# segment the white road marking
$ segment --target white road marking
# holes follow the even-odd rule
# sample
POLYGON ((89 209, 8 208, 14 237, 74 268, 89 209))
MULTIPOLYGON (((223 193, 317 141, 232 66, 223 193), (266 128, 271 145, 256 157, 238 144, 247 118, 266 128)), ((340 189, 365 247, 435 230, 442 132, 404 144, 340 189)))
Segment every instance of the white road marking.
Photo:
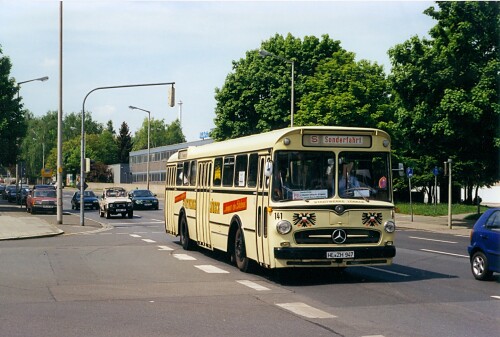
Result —
POLYGON ((383 335, 367 335, 365 336, 361 336, 364 337, 386 337, 383 335))
POLYGON ((292 303, 277 303, 276 305, 287 310, 292 312, 298 315, 303 316, 309 318, 337 318, 335 316, 323 311, 310 306, 304 303, 298 302, 292 303))
POLYGON ((411 275, 396 272, 388 270, 378 268, 374 267, 366 266, 364 267, 366 268, 382 272, 386 272, 387 273, 396 275, 405 277, 409 277, 411 275))
POLYGON ((492 298, 500 300, 500 296, 491 296, 492 298))
POLYGON ((469 258, 469 256, 468 255, 464 255, 451 253, 439 251, 424 249, 419 249, 422 251, 434 253, 439 254, 453 256, 465 258, 469 258))
POLYGON ((130 234, 131 237, 137 238, 141 238, 141 236, 136 234, 130 234))
POLYGON ((229 273, 229 272, 215 266, 209 265, 196 265, 195 267, 207 273, 229 273))
POLYGON ((186 261, 191 260, 195 260, 197 259, 186 254, 173 254, 173 257, 178 258, 176 259, 186 261))
POLYGON ((155 243, 157 242, 151 239, 142 239, 142 241, 149 243, 155 243))
POLYGON ((243 285, 251 288, 258 291, 263 291, 270 290, 269 288, 265 287, 254 282, 249 280, 237 280, 237 282, 243 285))
POLYGON ((447 243, 454 244, 458 243, 458 242, 442 240, 434 239, 427 238, 417 237, 410 236, 409 238, 421 240, 431 241, 436 242, 447 243))
POLYGON ((170 251, 174 250, 174 249, 167 246, 158 246, 159 249, 157 250, 164 251, 170 251))

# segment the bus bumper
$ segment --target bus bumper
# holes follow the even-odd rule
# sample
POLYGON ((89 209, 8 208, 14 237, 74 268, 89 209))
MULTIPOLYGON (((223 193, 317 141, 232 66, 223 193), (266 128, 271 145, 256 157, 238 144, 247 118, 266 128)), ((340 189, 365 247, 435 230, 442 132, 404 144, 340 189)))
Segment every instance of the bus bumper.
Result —
POLYGON ((345 251, 354 251, 354 258, 344 259, 329 259, 338 262, 342 260, 373 259, 393 258, 396 254, 396 250, 395 246, 384 246, 382 247, 348 247, 336 248, 332 247, 326 248, 303 248, 281 247, 274 248, 274 256, 276 259, 291 260, 327 260, 327 252, 336 251, 336 252, 345 251))

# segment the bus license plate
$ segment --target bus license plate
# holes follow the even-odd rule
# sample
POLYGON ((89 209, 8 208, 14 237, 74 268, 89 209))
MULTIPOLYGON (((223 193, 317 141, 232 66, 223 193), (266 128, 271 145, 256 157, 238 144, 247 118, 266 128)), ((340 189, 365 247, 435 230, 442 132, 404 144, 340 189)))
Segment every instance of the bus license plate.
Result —
POLYGON ((124 212, 127 210, 125 209, 116 209, 116 212, 124 212))
POLYGON ((328 259, 341 258, 354 258, 354 251, 330 251, 328 252, 327 253, 327 257, 328 259))

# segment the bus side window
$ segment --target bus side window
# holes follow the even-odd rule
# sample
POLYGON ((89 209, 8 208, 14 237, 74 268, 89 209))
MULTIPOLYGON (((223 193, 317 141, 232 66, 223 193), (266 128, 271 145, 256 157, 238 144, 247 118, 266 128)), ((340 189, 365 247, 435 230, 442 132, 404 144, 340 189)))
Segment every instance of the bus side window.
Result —
POLYGON ((182 186, 183 184, 183 163, 178 163, 177 166, 176 181, 176 185, 178 186, 182 186))
POLYGON ((235 167, 236 169, 236 173, 234 177, 234 186, 243 187, 246 185, 247 169, 248 157, 245 153, 244 155, 238 155, 236 158, 236 163, 235 167))
POLYGON ((224 160, 223 175, 222 180, 223 186, 233 187, 234 168, 235 164, 234 163, 234 156, 230 156, 232 157, 225 157, 224 160))
POLYGON ((214 159, 214 169, 213 182, 213 186, 219 186, 221 185, 222 169, 222 158, 220 157, 214 159))
POLYGON ((190 171, 189 180, 191 186, 195 186, 196 184, 196 161, 191 161, 190 167, 190 171))
POLYGON ((258 167, 258 155, 257 153, 253 153, 249 155, 248 172, 248 187, 256 187, 257 183, 258 167))
POLYGON ((188 185, 189 183, 189 162, 184 162, 183 167, 183 172, 182 177, 183 181, 183 185, 188 185))

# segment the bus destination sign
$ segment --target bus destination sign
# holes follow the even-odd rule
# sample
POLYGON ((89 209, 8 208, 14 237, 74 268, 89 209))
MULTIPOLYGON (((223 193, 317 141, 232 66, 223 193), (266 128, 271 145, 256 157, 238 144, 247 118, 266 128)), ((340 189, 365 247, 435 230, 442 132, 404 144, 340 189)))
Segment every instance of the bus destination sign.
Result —
POLYGON ((350 147, 367 148, 371 147, 371 137, 363 135, 303 135, 303 146, 330 147, 350 147))

